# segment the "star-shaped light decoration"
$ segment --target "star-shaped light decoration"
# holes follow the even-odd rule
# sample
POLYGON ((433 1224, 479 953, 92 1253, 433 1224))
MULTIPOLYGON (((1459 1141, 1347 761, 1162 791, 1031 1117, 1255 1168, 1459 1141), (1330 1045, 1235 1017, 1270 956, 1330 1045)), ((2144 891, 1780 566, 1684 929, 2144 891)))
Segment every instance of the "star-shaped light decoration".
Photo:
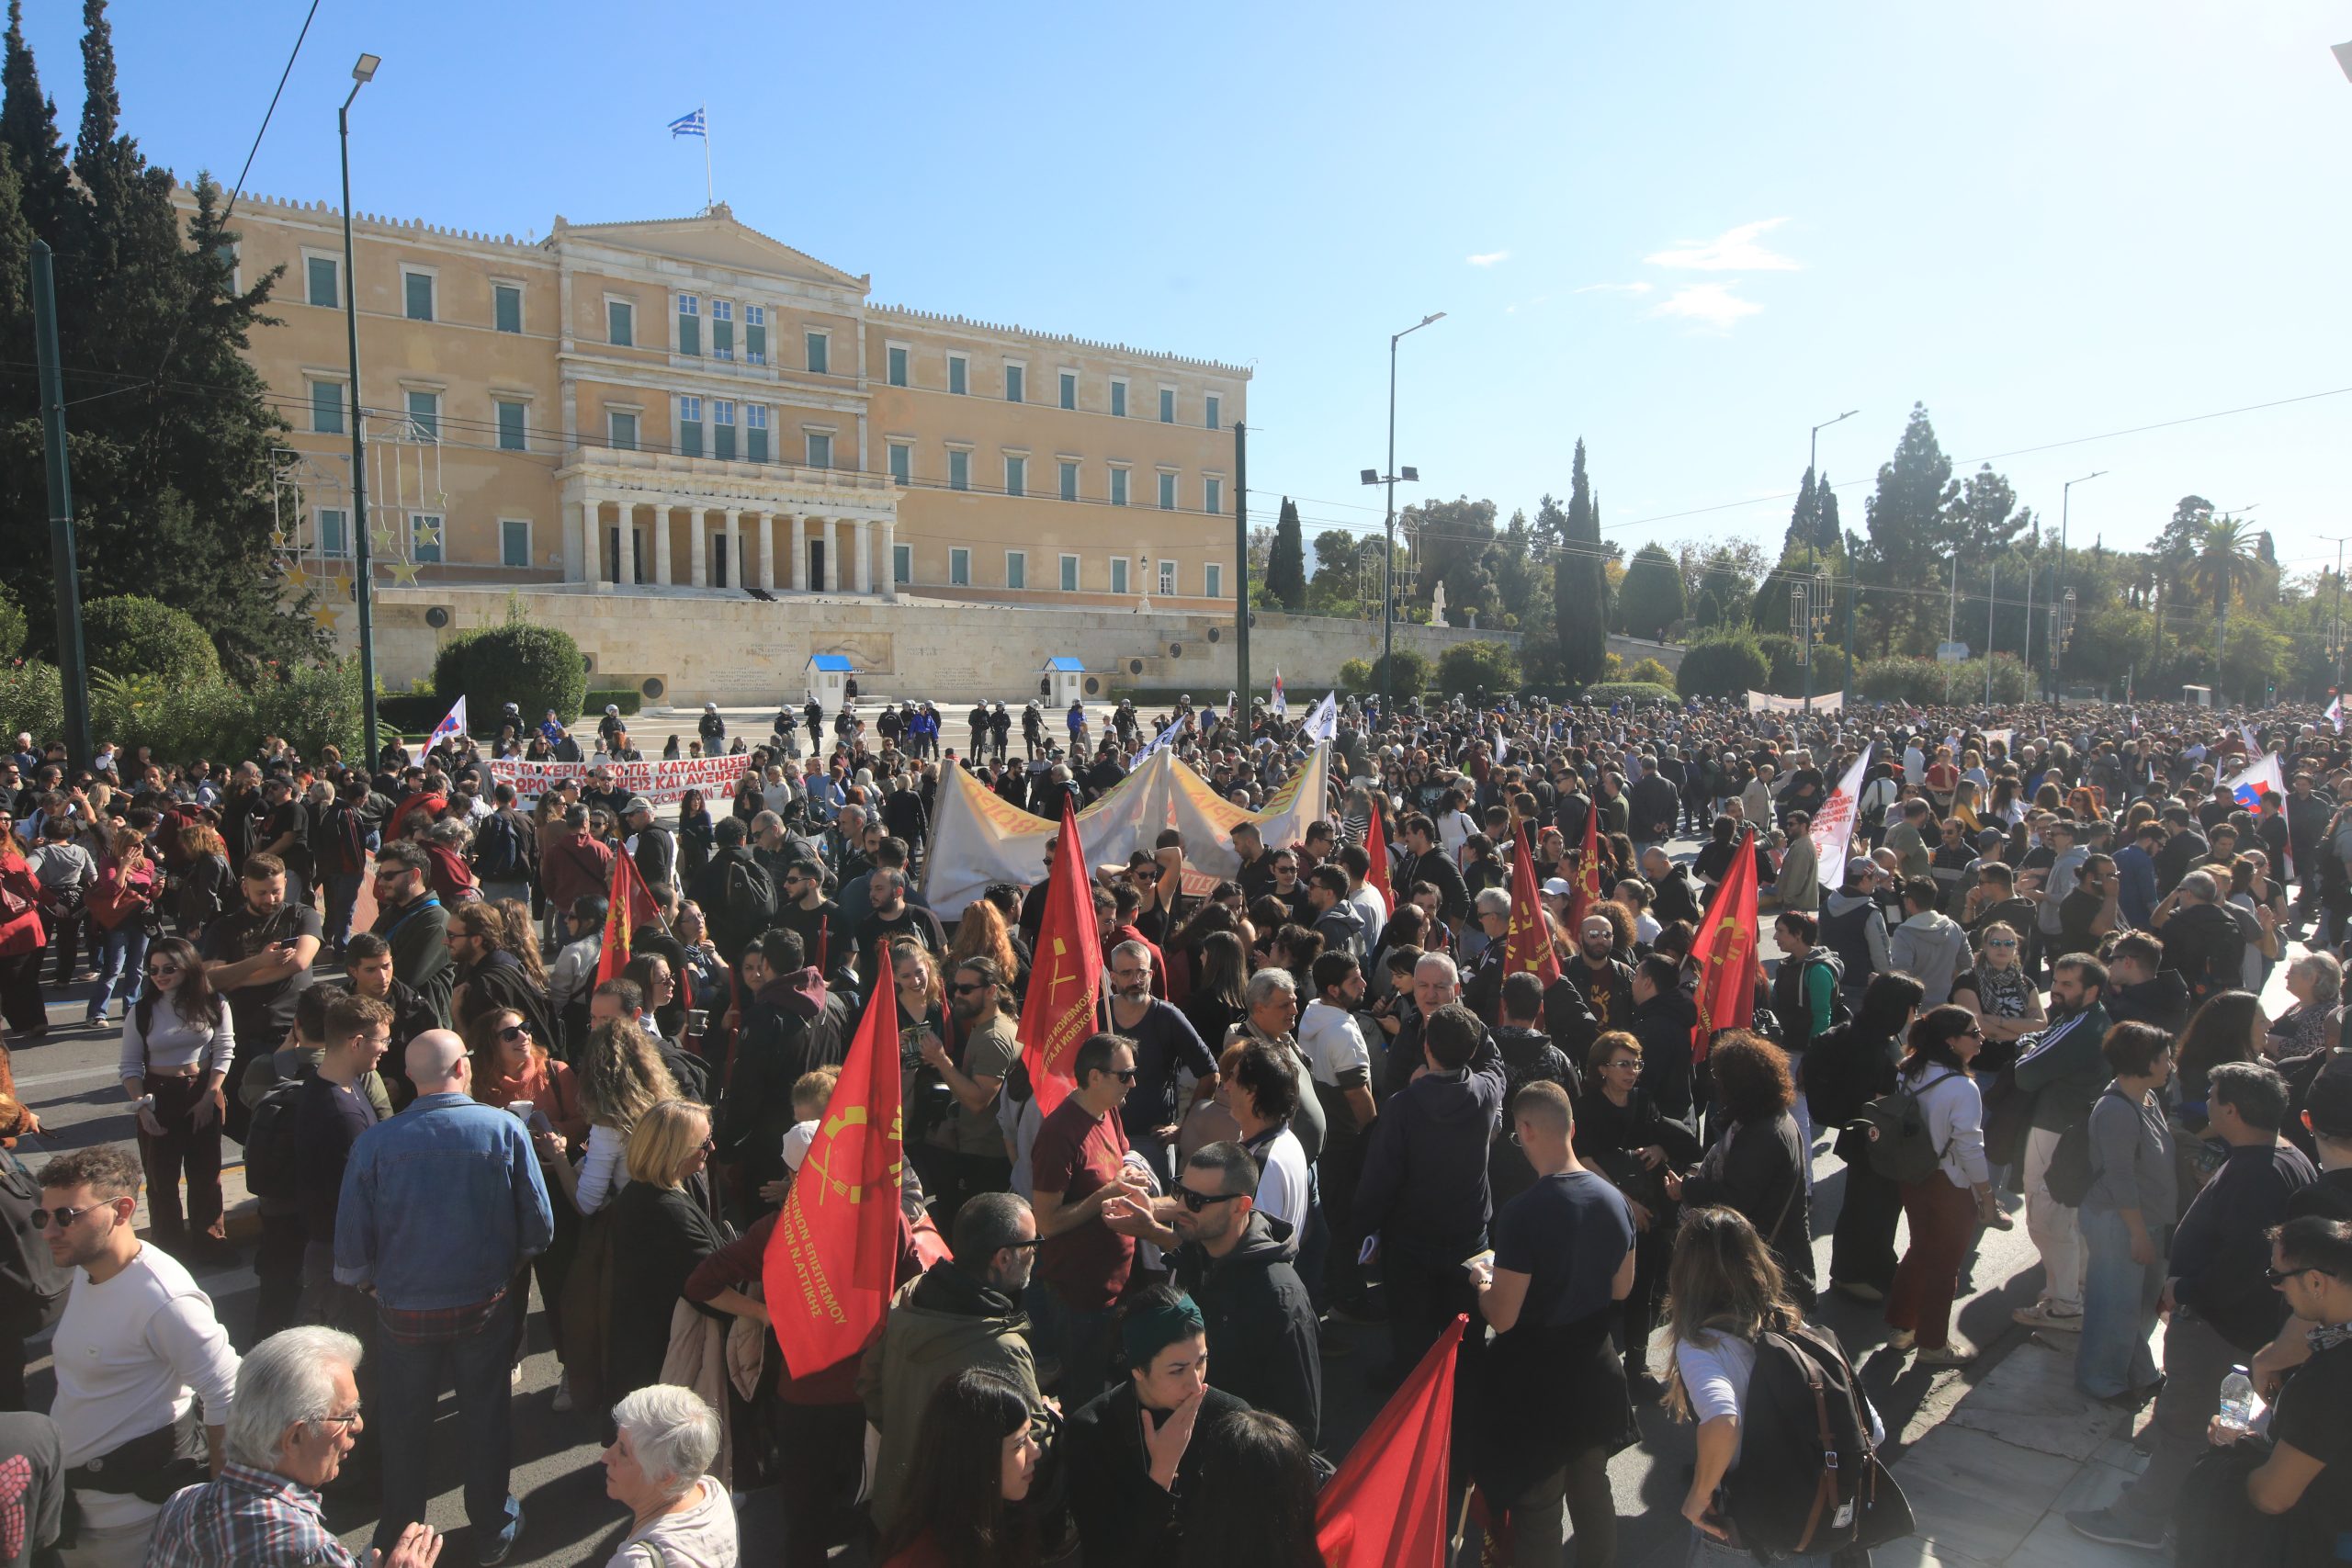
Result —
POLYGON ((314 606, 311 614, 314 623, 330 631, 336 630, 339 611, 333 604, 322 603, 314 606))
POLYGON ((395 581, 402 585, 414 586, 418 584, 418 568, 416 563, 394 558, 387 563, 395 581))
POLYGON ((273 548, 283 550, 288 547, 288 536, 283 528, 274 529, 270 536, 270 542, 273 548))
POLYGON ((379 554, 390 556, 395 552, 397 546, 396 535, 390 527, 378 527, 373 532, 374 549, 379 554))
POLYGON ((354 597, 354 581, 348 572, 339 572, 331 581, 336 596, 343 599, 350 599, 354 597))

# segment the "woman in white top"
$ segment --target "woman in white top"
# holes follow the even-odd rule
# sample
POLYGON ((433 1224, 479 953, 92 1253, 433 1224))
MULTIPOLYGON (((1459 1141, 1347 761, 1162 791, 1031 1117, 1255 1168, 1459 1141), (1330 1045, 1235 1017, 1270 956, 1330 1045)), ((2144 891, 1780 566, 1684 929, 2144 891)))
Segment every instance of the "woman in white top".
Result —
POLYGON ((694 1391, 673 1384, 653 1384, 629 1393, 612 1408, 616 1435, 601 1458, 606 1472, 606 1495, 632 1511, 632 1529, 606 1568, 736 1568, 739 1559, 734 1509, 727 1488, 706 1472, 718 1456, 720 1439, 718 1417, 694 1391))
POLYGON ((1966 1007, 1944 1005, 1930 1010, 1911 1025, 1899 1085, 1916 1096, 1923 1126, 1939 1157, 1939 1167, 1921 1181, 1903 1183, 1902 1190, 1910 1239, 1886 1302, 1885 1319, 1895 1331, 1890 1343, 1900 1352, 1917 1344, 1921 1365, 1960 1366, 1973 1360, 1976 1348, 1951 1333, 1950 1322, 1961 1264, 1978 1223, 2005 1231, 2014 1224, 1999 1209, 1992 1190, 1984 1138, 1982 1096, 1968 1067, 1984 1044, 1984 1026, 1966 1007))
MULTIPOLYGON (((684 1098, 650 1034, 627 1021, 612 1021, 593 1029, 582 1058, 572 1066, 590 1123, 585 1157, 576 1165, 560 1157, 547 1166, 582 1216, 598 1213, 628 1180, 624 1162, 629 1134, 644 1112, 656 1103, 684 1098)), ((556 1153, 563 1153, 560 1136, 552 1144, 556 1153)))
MULTIPOLYGON (((1679 1229, 1668 1280, 1672 1364, 1664 1403, 1670 1415, 1696 1423, 1696 1461, 1681 1511, 1691 1526, 1690 1568, 1752 1568, 1757 1557, 1731 1543, 1731 1523, 1718 1508, 1718 1495, 1741 1459, 1744 1405, 1755 1361, 1754 1338, 1765 1328, 1787 1331, 1803 1320, 1770 1249, 1747 1220, 1733 1208, 1703 1206, 1689 1210, 1679 1229)), ((1825 1553, 1774 1554, 1774 1568, 1827 1568, 1833 1557, 1825 1553)))
POLYGON ((236 1052, 232 1020, 223 998, 214 989, 193 945, 183 938, 157 939, 145 954, 145 985, 123 1019, 119 1071, 125 1093, 138 1107, 139 1145, 148 1182, 154 1238, 167 1250, 177 1252, 191 1234, 217 1242, 222 1238, 221 1141, 225 1079, 236 1052), (179 1190, 183 1173, 187 1183, 187 1219, 183 1225, 179 1190))

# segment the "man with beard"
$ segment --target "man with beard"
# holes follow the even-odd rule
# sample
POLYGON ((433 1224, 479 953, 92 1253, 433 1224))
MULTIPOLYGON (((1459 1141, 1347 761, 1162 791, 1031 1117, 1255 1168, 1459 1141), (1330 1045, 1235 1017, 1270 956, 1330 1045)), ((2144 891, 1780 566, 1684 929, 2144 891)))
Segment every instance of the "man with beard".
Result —
POLYGON ((1003 1191, 1011 1182, 1011 1162, 995 1111, 1002 1084, 1021 1053, 1012 1020, 1001 1008, 1008 987, 993 959, 975 955, 949 971, 947 1006, 964 1043, 959 1063, 935 1035, 926 1034, 922 1048, 923 1061, 940 1074, 955 1099, 954 1113, 933 1134, 949 1156, 936 1164, 945 1177, 934 1195, 936 1221, 952 1235, 956 1217, 965 1203, 981 1193, 1003 1191))
POLYGON ((1612 956, 1616 929, 1606 916, 1595 913, 1587 916, 1578 933, 1578 951, 1566 971, 1589 1007, 1597 1031, 1629 1028, 1634 1004, 1630 966, 1612 956))
POLYGON ((353 994, 380 1001, 391 1010, 393 1020, 390 1046, 379 1069, 395 1111, 404 1108, 414 1096, 414 1088, 406 1078, 402 1059, 407 1044, 424 1031, 440 1026, 435 1013, 420 993, 395 977, 391 951, 383 939, 369 932, 352 938, 346 954, 346 967, 353 994))
POLYGON ((1296 1269, 1294 1225, 1256 1212, 1258 1165, 1242 1145, 1219 1141, 1193 1154, 1174 1191, 1173 1229, 1182 1244, 1171 1257, 1174 1281, 1199 1305, 1220 1387, 1256 1409, 1270 1411, 1290 1422, 1311 1448, 1319 1440, 1321 1396, 1317 1318, 1296 1269))
POLYGON ((2112 1077, 2100 1049, 2110 1022, 2101 1002, 2110 976, 2096 958, 2077 953, 2054 960, 2051 990, 2051 1026, 2039 1036, 2026 1038, 2013 1073, 2018 1090, 2034 1095, 2023 1165, 2029 1233, 2041 1257, 2046 1273, 2041 1295, 2034 1305, 2013 1310, 2013 1319, 2032 1329, 2074 1328, 2081 1323, 2084 1251, 2076 1207, 2061 1202, 2048 1189, 2047 1172, 2066 1128, 2086 1119, 2112 1077))
POLYGON ((821 865, 813 858, 798 858, 786 864, 781 876, 782 904, 774 928, 790 931, 799 938, 806 963, 814 965, 821 975, 832 975, 846 966, 853 949, 841 905, 825 897, 821 865))
POLYGON ((910 903, 905 897, 906 874, 900 868, 877 868, 871 878, 872 912, 858 928, 858 949, 870 988, 878 989, 888 983, 891 969, 885 955, 893 942, 903 939, 917 942, 935 958, 944 953, 947 943, 939 921, 930 910, 910 903))
POLYGON ((1679 969, 1673 958, 1653 953, 1634 967, 1630 984, 1633 1005, 1629 1027, 1641 1043, 1643 1062, 1640 1083, 1666 1116, 1688 1125, 1694 1122, 1692 1043, 1697 1021, 1694 1005, 1680 992, 1679 969))
POLYGON ((1675 863, 1663 849, 1654 845, 1642 852, 1640 863, 1644 876, 1653 888, 1652 913, 1663 926, 1685 919, 1696 925, 1703 913, 1704 895, 1687 867, 1675 863))
POLYGON ((231 1106, 223 1123, 230 1135, 242 1141, 249 1124, 249 1112, 236 1095, 245 1063, 276 1049, 291 1032, 300 994, 314 983, 311 966, 322 943, 322 923, 317 911, 289 903, 285 868, 272 856, 258 853, 247 861, 242 881, 243 902, 214 919, 204 931, 199 947, 213 988, 225 994, 239 1041, 224 1088, 231 1106))
POLYGON ((543 1043, 556 1040, 554 1010, 549 1002, 543 968, 537 976, 528 971, 517 954, 501 944, 503 914, 480 900, 469 902, 449 912, 446 936, 456 974, 449 1013, 461 1033, 487 1011, 497 1010, 517 1011, 532 1028, 534 1038, 543 1043))
POLYGON ((1120 1109, 1134 1150, 1145 1159, 1162 1184, 1173 1179, 1172 1150, 1179 1125, 1191 1108, 1213 1096, 1218 1085, 1217 1057, 1201 1039, 1190 1019, 1181 1010, 1153 995, 1155 976, 1151 949, 1141 941, 1128 940, 1108 948, 1108 1029, 1136 1044, 1135 1077, 1120 1109), (1190 1074, 1195 1080, 1191 1105, 1180 1106, 1181 1074, 1190 1074))
POLYGON ((371 931, 390 944, 396 976, 424 997, 440 1021, 445 1021, 455 971, 446 940, 447 912, 431 886, 432 862, 421 846, 401 840, 385 844, 377 854, 374 887, 379 914, 371 931))

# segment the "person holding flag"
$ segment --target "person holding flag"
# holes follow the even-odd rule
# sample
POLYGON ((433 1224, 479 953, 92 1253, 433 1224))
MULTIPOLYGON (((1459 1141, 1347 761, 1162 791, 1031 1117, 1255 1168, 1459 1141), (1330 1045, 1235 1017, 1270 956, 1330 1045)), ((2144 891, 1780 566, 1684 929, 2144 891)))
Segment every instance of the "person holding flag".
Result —
POLYGON ((435 727, 428 738, 426 750, 430 750, 439 745, 445 739, 463 740, 469 733, 469 723, 466 696, 461 694, 447 715, 435 727))

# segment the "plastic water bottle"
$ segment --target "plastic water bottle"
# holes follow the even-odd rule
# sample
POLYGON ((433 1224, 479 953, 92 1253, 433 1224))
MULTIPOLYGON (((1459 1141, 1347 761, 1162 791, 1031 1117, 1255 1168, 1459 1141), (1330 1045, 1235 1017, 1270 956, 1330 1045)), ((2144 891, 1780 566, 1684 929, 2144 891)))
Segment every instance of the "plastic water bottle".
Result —
POLYGON ((2222 1424, 2241 1433, 2253 1433, 2258 1405, 2247 1367, 2240 1365, 2233 1367, 2222 1384, 2218 1417, 2222 1424))

